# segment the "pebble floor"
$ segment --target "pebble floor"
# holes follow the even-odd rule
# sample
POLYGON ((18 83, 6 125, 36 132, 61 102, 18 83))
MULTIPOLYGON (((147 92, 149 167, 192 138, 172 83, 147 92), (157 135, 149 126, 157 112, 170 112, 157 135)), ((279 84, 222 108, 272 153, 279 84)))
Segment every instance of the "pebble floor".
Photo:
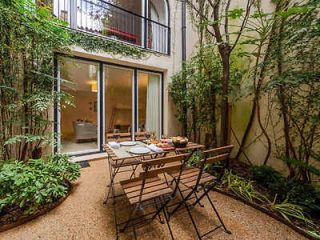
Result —
MULTIPOLYGON (((36 239, 49 240, 74 240, 78 239, 103 240, 115 239, 115 231, 112 204, 102 205, 106 192, 106 182, 108 178, 108 171, 106 160, 90 161, 90 167, 81 169, 81 177, 76 183, 71 195, 59 206, 45 215, 25 224, 5 232, 0 233, 0 240, 32 240, 36 239)), ((306 239, 292 230, 285 225, 256 210, 237 201, 220 194, 213 192, 211 194, 217 208, 232 234, 226 234, 221 228, 204 239, 215 239, 220 240, 224 239, 255 240, 285 240, 306 239)), ((183 240, 196 239, 190 220, 185 212, 183 211, 172 218, 171 224, 175 238, 183 240)), ((138 239, 170 239, 168 230, 166 226, 161 224, 157 221, 153 221, 152 223, 137 230, 138 239)), ((205 208, 198 207, 193 210, 193 214, 203 228, 210 223, 216 223, 215 219, 209 210, 208 203, 204 201, 205 208)), ((119 239, 134 239, 130 232, 125 234, 121 234, 119 239)))

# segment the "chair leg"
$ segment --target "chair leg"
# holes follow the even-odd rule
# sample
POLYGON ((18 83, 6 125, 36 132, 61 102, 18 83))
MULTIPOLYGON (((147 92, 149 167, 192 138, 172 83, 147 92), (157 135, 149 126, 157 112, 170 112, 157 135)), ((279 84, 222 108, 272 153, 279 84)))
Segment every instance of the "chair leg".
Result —
POLYGON ((116 233, 116 240, 120 239, 119 238, 119 233, 118 224, 116 212, 116 206, 113 206, 114 219, 115 223, 116 233))
POLYGON ((196 225, 195 220, 194 220, 191 212, 187 203, 185 202, 184 204, 187 210, 189 216, 192 222, 192 224, 196 232, 198 239, 202 240, 201 239, 201 236, 199 231, 196 225))
POLYGON ((171 236, 171 239, 174 240, 174 238, 172 230, 170 225, 169 218, 168 217, 165 209, 163 209, 163 212, 165 219, 167 225, 171 236))
POLYGON ((218 218, 223 228, 226 233, 231 234, 231 233, 226 227, 221 217, 213 203, 208 194, 208 192, 205 192, 205 194, 211 206, 218 218))
POLYGON ((133 229, 134 239, 137 240, 137 236, 135 227, 133 227, 133 229))
MULTIPOLYGON (((158 202, 156 198, 154 200, 155 205, 157 212, 159 209, 158 202)), ((158 215, 160 223, 163 224, 164 224, 164 222, 161 217, 161 216, 160 212, 158 215)), ((160 206, 161 208, 161 204, 160 202, 160 206)))
POLYGON ((133 176, 136 177, 135 172, 138 166, 138 165, 133 166, 132 164, 132 174, 131 174, 129 179, 132 179, 133 176))
POLYGON ((107 204, 108 202, 111 190, 112 187, 110 183, 110 187, 109 185, 108 190, 107 196, 104 202, 103 203, 103 204, 107 204))
POLYGON ((111 189, 113 189, 114 177, 115 179, 116 171, 115 173, 109 161, 108 159, 109 171, 109 184, 107 184, 108 190, 107 196, 104 202, 103 203, 103 204, 107 204, 110 197, 111 189))
POLYGON ((127 228, 132 220, 132 219, 135 215, 139 207, 138 204, 133 210, 130 215, 127 222, 126 223, 124 227, 120 229, 120 232, 124 232, 127 228))
POLYGON ((182 201, 180 201, 176 207, 171 211, 169 213, 169 218, 185 204, 186 204, 186 202, 193 193, 192 190, 185 198, 183 195, 180 188, 179 187, 178 185, 178 189, 182 199, 182 201))
MULTIPOLYGON (((200 207, 204 207, 204 206, 199 199, 198 203, 200 207)), ((196 191, 194 192, 196 200, 197 201, 198 200, 198 196, 196 191)))

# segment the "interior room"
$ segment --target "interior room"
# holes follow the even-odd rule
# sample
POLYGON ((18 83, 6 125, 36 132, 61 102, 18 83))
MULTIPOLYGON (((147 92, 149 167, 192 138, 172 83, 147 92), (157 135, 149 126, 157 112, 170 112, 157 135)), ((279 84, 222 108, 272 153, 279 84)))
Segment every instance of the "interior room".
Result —
POLYGON ((61 152, 72 154, 77 154, 87 152, 96 152, 100 151, 99 142, 108 141, 112 138, 116 138, 121 136, 122 140, 130 140, 137 136, 143 136, 146 132, 158 138, 161 136, 161 116, 162 112, 161 101, 161 74, 139 70, 127 67, 103 64, 103 90, 104 102, 100 96, 99 72, 100 64, 98 63, 63 57, 59 59, 60 85, 60 89, 63 96, 63 100, 60 106, 60 115, 59 117, 61 152), (102 115, 103 122, 100 123, 99 119, 102 115), (104 134, 100 135, 103 130, 104 134))

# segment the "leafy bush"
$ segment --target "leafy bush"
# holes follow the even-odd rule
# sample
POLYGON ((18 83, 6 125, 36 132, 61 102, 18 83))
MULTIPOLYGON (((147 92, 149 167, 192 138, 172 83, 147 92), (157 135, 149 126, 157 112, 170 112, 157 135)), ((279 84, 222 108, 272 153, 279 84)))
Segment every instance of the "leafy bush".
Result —
POLYGON ((316 189, 315 186, 309 183, 304 183, 301 181, 293 180, 289 180, 287 181, 286 182, 286 188, 284 189, 286 192, 286 196, 290 201, 291 202, 302 206, 306 209, 305 210, 313 214, 317 214, 317 211, 319 215, 320 209, 320 194, 319 190, 316 189))
POLYGON ((261 166, 252 166, 250 169, 250 171, 252 175, 253 180, 257 181, 258 182, 264 186, 268 187, 273 185, 276 183, 283 182, 284 180, 284 178, 281 173, 277 171, 273 168, 269 166, 263 165, 261 166))
POLYGON ((271 167, 267 166, 254 166, 250 168, 252 176, 253 181, 254 180, 263 186, 268 188, 274 196, 277 195, 279 201, 283 201, 287 200, 291 203, 296 204, 302 206, 306 210, 310 212, 316 212, 320 211, 320 192, 316 189, 314 185, 297 180, 292 179, 288 179, 281 175, 282 174, 271 167))
POLYGON ((201 160, 202 158, 203 160, 202 152, 200 151, 195 151, 190 157, 188 161, 188 165, 191 166, 193 166, 198 165, 201 160))
POLYGON ((30 160, 26 163, 19 161, 3 161, 0 165, 0 214, 13 207, 18 207, 23 210, 25 214, 31 214, 35 212, 43 205, 54 201, 65 196, 68 190, 68 186, 67 181, 75 181, 80 175, 80 168, 78 164, 70 163, 66 155, 54 155, 45 160, 43 159, 30 160))

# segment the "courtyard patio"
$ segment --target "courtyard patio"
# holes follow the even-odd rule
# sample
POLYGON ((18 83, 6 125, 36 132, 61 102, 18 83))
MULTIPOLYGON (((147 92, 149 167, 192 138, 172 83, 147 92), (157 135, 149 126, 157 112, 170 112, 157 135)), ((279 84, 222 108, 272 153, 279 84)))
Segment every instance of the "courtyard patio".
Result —
POLYGON ((0 240, 139 239, 189 239, 288 240, 301 239, 320 240, 320 0, 224 0, 139 0, 1 0, 0 5, 0 65, 0 240))
MULTIPOLYGON (((115 230, 112 204, 105 205, 103 204, 106 194, 106 183, 108 179, 108 169, 106 159, 90 161, 90 167, 82 168, 80 177, 75 184, 70 196, 59 206, 45 215, 25 224, 5 232, 0 233, 0 239, 8 240, 37 239, 52 240, 59 239, 115 239, 116 235, 115 230)), ((221 229, 208 236, 206 239, 235 239, 239 240, 268 239, 272 240, 281 239, 293 240, 297 239, 301 240, 305 238, 286 226, 263 213, 256 210, 240 202, 215 192, 211 192, 210 194, 216 206, 225 222, 232 234, 227 234, 221 229)), ((183 211, 173 217, 171 223, 173 233, 177 239, 196 239, 195 231, 192 229, 190 220, 186 212, 183 211)), ((137 230, 138 239, 169 239, 170 237, 168 230, 165 224, 161 224, 156 220, 151 223, 137 230)), ((200 221, 202 225, 206 225, 208 220, 215 221, 207 212, 208 208, 206 201, 203 201, 205 208, 196 208, 193 212, 196 219, 200 221)), ((133 239, 133 236, 129 232, 124 234, 120 234, 120 239, 133 239)))

